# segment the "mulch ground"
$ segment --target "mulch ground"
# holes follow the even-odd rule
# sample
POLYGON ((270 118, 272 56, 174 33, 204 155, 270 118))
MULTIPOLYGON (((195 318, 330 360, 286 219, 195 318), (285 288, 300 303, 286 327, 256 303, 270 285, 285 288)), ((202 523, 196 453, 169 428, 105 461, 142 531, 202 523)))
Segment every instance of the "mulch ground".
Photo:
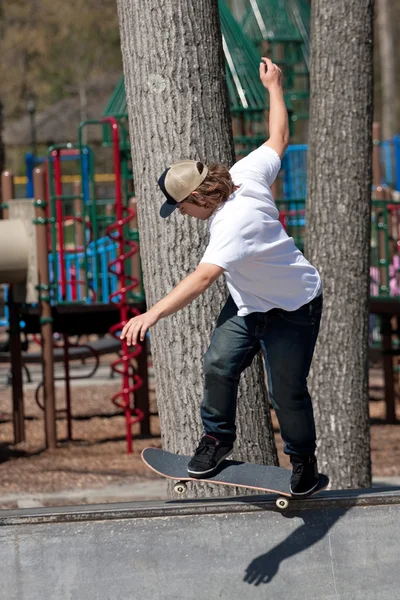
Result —
MULTIPOLYGON (((66 442, 66 420, 60 416, 57 422, 59 447, 55 452, 44 449, 43 413, 36 404, 33 390, 25 390, 26 432, 27 442, 13 446, 11 403, 11 389, 4 386, 6 365, 0 365, 2 386, 0 393, 0 495, 12 493, 58 492, 73 489, 99 488, 112 484, 132 483, 153 477, 152 472, 145 467, 140 458, 141 450, 148 445, 161 446, 159 420, 156 414, 151 418, 152 438, 140 438, 138 424, 134 429, 134 450, 132 456, 126 453, 124 417, 116 412, 110 398, 119 388, 118 383, 99 386, 93 379, 88 387, 73 387, 73 442, 66 442)), ((377 368, 370 373, 371 399, 370 404, 373 476, 400 476, 400 425, 389 425, 384 423, 383 380, 381 370, 377 368)), ((288 461, 282 452, 282 441, 277 433, 276 439, 282 466, 288 466, 288 461)), ((154 414, 157 409, 153 381, 151 377, 151 409, 154 414)), ((57 401, 59 408, 63 406, 63 389, 57 389, 57 401)))

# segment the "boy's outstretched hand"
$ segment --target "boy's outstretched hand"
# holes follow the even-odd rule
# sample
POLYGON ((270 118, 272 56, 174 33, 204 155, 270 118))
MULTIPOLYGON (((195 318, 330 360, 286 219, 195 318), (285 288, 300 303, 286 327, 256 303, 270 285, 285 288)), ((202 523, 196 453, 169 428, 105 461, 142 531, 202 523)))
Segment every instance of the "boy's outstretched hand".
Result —
POLYGON ((144 340, 147 330, 158 322, 159 318, 155 312, 150 310, 133 318, 128 321, 123 328, 120 337, 121 340, 126 339, 128 346, 137 344, 138 339, 143 342, 144 340))
POLYGON ((274 86, 282 87, 283 81, 283 75, 281 69, 268 58, 262 56, 262 60, 260 64, 260 79, 265 88, 269 89, 274 86))
POLYGON ((200 263, 196 270, 182 280, 170 293, 157 303, 147 312, 131 319, 124 326, 120 336, 121 341, 125 339, 129 345, 135 345, 138 340, 143 341, 149 328, 156 324, 160 319, 168 316, 178 311, 186 306, 206 290, 224 271, 224 269, 214 264, 200 263))

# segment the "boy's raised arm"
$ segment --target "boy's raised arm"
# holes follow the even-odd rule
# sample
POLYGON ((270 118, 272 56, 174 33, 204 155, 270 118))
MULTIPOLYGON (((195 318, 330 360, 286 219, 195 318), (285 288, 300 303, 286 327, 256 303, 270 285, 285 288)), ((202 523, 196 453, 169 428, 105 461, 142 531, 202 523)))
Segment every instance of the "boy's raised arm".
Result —
POLYGON ((282 158, 285 152, 289 142, 289 130, 288 115, 283 94, 283 79, 281 70, 268 58, 263 57, 260 66, 260 79, 266 89, 268 89, 270 97, 269 124, 269 130, 270 136, 268 140, 265 144, 273 149, 282 158))

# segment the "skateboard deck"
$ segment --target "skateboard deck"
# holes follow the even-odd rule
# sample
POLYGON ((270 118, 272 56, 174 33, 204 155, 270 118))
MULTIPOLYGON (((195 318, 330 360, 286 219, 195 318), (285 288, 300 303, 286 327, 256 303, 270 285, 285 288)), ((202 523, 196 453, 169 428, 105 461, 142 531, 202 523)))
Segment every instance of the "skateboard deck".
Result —
POLYGON ((187 472, 187 467, 191 457, 187 456, 174 454, 158 448, 145 448, 141 455, 142 459, 147 466, 161 476, 179 481, 174 488, 176 493, 181 494, 186 491, 186 481, 199 481, 257 490, 280 495, 284 497, 277 500, 277 507, 282 508, 287 508, 289 499, 293 501, 313 495, 325 489, 329 483, 329 478, 321 473, 317 488, 308 496, 292 496, 290 490, 290 483, 291 471, 284 468, 259 464, 242 462, 231 460, 224 460, 213 475, 207 478, 190 477, 187 472))

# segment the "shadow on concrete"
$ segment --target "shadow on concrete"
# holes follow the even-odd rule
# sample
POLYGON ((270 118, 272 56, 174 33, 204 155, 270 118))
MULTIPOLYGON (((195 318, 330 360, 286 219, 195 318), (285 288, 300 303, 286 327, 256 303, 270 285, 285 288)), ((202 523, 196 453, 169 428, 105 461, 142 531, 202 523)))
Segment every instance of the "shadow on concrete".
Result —
MULTIPOLYGON (((363 497, 363 505, 369 505, 369 497, 372 504, 378 503, 377 499, 382 494, 399 491, 399 486, 384 486, 366 489, 332 491, 320 494, 321 501, 316 509, 312 509, 311 500, 301 500, 302 508, 307 508, 306 503, 310 502, 310 510, 290 511, 281 513, 283 518, 300 518, 304 523, 279 544, 265 553, 253 559, 245 570, 243 581, 252 585, 257 586, 271 582, 274 577, 278 572, 281 563, 289 558, 306 550, 324 538, 335 523, 344 516, 347 511, 354 506, 360 505, 359 496, 363 497)), ((316 502, 318 495, 312 498, 312 504, 316 502)))
MULTIPOLYGON (((193 506, 198 505, 203 507, 208 505, 221 506, 221 510, 231 512, 229 503, 233 502, 235 506, 235 512, 242 512, 239 505, 242 505, 244 513, 253 507, 265 511, 277 513, 283 519, 299 518, 303 523, 285 539, 267 552, 256 557, 249 563, 244 572, 243 581, 250 585, 257 586, 271 582, 279 570, 281 564, 286 560, 305 551, 327 536, 330 529, 354 506, 388 505, 399 502, 400 486, 383 485, 367 489, 325 491, 308 499, 298 500, 291 500, 290 508, 286 511, 281 511, 275 506, 275 501, 278 496, 273 494, 261 495, 211 498, 191 499, 175 501, 167 501, 166 505, 193 506)), ((251 548, 251 539, 244 541, 242 546, 251 548)))
MULTIPOLYGON (((325 513, 329 506, 332 492, 323 492, 305 500, 291 500, 293 510, 283 511, 276 508, 275 500, 279 495, 273 494, 252 496, 234 497, 235 502, 247 505, 253 505, 263 510, 277 512, 282 518, 291 519, 296 517, 302 519, 303 524, 278 545, 267 552, 253 559, 245 570, 243 581, 251 585, 257 586, 271 582, 279 570, 281 563, 287 559, 308 549, 326 536, 329 530, 347 511, 350 507, 357 504, 357 496, 370 492, 376 494, 381 490, 372 489, 370 490, 355 490, 335 492, 335 499, 346 498, 348 506, 330 511, 329 519, 325 513), (298 511, 296 503, 300 509, 298 511)), ((179 504, 185 504, 186 502, 204 504, 208 499, 179 500, 179 504)), ((212 498, 213 503, 226 503, 227 498, 212 498)), ((248 540, 248 547, 251 547, 251 540, 248 540)), ((168 504, 175 502, 171 500, 168 504)))
POLYGON ((278 572, 281 563, 293 556, 300 553, 309 548, 325 537, 329 530, 347 511, 347 509, 335 510, 330 519, 322 518, 314 511, 309 514, 306 512, 300 514, 292 513, 283 513, 282 517, 289 518, 298 517, 303 520, 303 524, 288 536, 286 539, 266 553, 255 558, 247 567, 243 578, 244 582, 257 586, 271 582, 274 577, 278 572))

